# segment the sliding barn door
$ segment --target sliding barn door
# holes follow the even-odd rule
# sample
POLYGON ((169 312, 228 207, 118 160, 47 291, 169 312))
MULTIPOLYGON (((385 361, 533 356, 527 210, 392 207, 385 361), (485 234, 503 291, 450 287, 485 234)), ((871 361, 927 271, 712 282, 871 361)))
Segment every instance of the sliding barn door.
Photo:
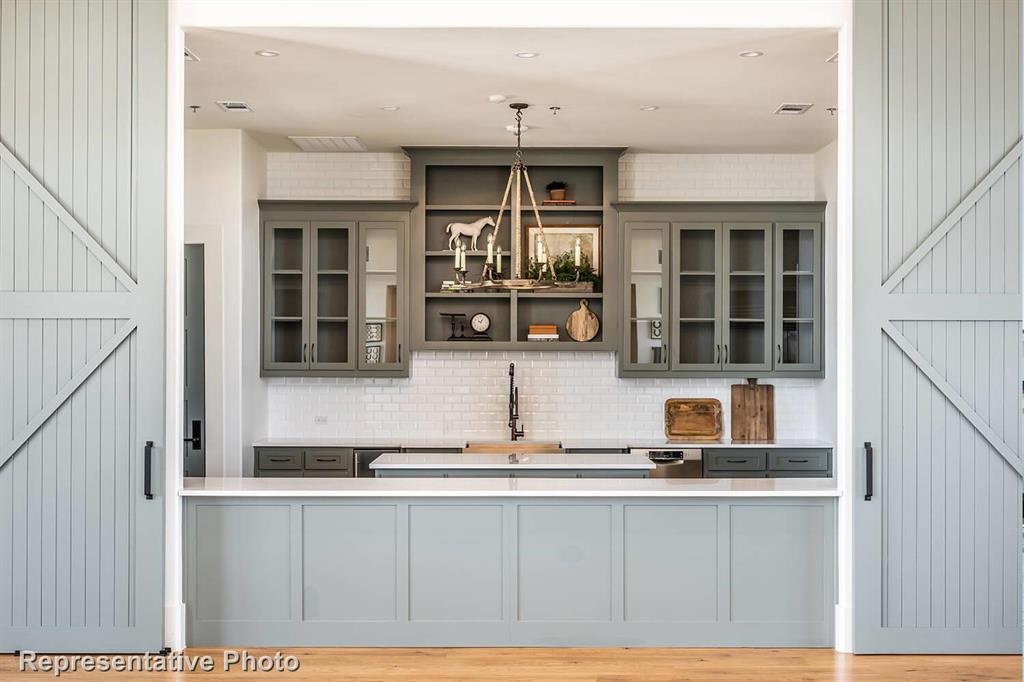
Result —
POLYGON ((163 497, 159 490, 164 422, 164 317, 166 4, 141 0, 0 0, 0 651, 142 651, 162 648, 163 497), (153 441, 153 500, 144 495, 146 441, 153 441))
POLYGON ((858 477, 854 505, 854 647, 857 652, 1017 652, 1021 651, 1021 385, 1021 8, 1018 0, 893 0, 854 3, 854 372, 854 431, 858 477))

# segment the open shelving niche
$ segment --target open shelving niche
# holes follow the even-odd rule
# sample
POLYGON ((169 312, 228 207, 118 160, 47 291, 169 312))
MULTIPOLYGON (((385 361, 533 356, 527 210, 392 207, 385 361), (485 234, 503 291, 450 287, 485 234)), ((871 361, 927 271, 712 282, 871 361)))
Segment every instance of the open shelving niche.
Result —
MULTIPOLYGON (((608 293, 618 288, 618 220, 611 203, 616 199, 619 149, 525 149, 524 154, 538 205, 547 196, 544 186, 555 179, 569 184, 569 197, 578 201, 574 206, 538 206, 545 226, 601 225, 601 287, 592 293, 555 291, 441 292, 441 281, 454 279, 454 252, 448 248, 447 223, 472 221, 487 216, 494 218, 507 180, 513 152, 509 149, 405 148, 412 160, 412 197, 420 202, 413 212, 411 243, 411 299, 422 301, 422 312, 412 314, 412 345, 423 350, 613 350, 618 327, 617 297, 608 293), (472 336, 468 318, 481 311, 491 317, 490 341, 448 341, 452 327, 442 313, 465 313, 465 336, 472 336), (584 298, 601 323, 597 337, 589 342, 575 342, 566 335, 566 320, 584 298), (529 324, 557 324, 559 341, 527 341, 529 324)), ((506 207, 497 244, 504 254, 503 276, 511 276, 513 259, 526 252, 527 227, 536 223, 523 182, 522 244, 512 245, 511 211, 506 207)), ((494 229, 487 226, 480 235, 476 249, 466 252, 470 279, 478 279, 486 254, 486 238, 494 229)))

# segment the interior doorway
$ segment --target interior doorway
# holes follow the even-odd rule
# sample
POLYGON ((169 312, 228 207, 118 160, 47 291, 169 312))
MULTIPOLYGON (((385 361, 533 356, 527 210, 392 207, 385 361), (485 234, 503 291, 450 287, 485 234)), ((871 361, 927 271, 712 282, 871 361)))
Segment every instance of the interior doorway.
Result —
POLYGON ((204 477, 206 472, 205 404, 206 400, 205 371, 205 281, 204 277, 205 257, 205 246, 201 244, 184 244, 184 295, 183 304, 184 352, 183 431, 184 437, 183 460, 183 474, 187 477, 204 477))

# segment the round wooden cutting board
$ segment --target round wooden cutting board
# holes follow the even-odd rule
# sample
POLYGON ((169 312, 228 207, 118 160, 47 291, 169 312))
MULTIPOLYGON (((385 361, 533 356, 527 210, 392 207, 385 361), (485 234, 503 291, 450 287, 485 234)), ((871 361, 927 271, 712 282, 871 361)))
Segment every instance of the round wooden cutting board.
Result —
POLYGON ((600 321, 596 314, 591 311, 587 299, 580 300, 580 307, 569 315, 566 324, 566 332, 570 338, 575 341, 582 342, 590 341, 596 337, 600 328, 600 321))

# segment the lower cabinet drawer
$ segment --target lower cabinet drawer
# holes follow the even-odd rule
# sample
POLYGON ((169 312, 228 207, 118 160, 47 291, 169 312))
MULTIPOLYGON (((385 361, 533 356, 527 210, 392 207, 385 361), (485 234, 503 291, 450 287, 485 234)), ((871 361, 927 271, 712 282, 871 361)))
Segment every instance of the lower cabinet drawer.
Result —
POLYGON ((273 449, 262 449, 257 451, 257 460, 256 465, 259 470, 279 469, 302 469, 302 450, 296 449, 275 448, 273 449))
POLYGON ((302 477, 303 473, 301 469, 264 469, 262 470, 258 470, 256 477, 265 478, 275 478, 298 477, 302 477))
POLYGON ((349 470, 351 467, 352 453, 352 449, 305 449, 304 463, 305 469, 322 470, 349 470))
POLYGON ((805 471, 824 472, 829 470, 829 450, 801 449, 799 450, 787 450, 769 451, 769 469, 776 471, 805 471))
POLYGON ((733 471, 740 471, 763 470, 767 468, 767 453, 763 451, 740 449, 723 449, 721 450, 703 450, 703 460, 705 470, 733 471))

